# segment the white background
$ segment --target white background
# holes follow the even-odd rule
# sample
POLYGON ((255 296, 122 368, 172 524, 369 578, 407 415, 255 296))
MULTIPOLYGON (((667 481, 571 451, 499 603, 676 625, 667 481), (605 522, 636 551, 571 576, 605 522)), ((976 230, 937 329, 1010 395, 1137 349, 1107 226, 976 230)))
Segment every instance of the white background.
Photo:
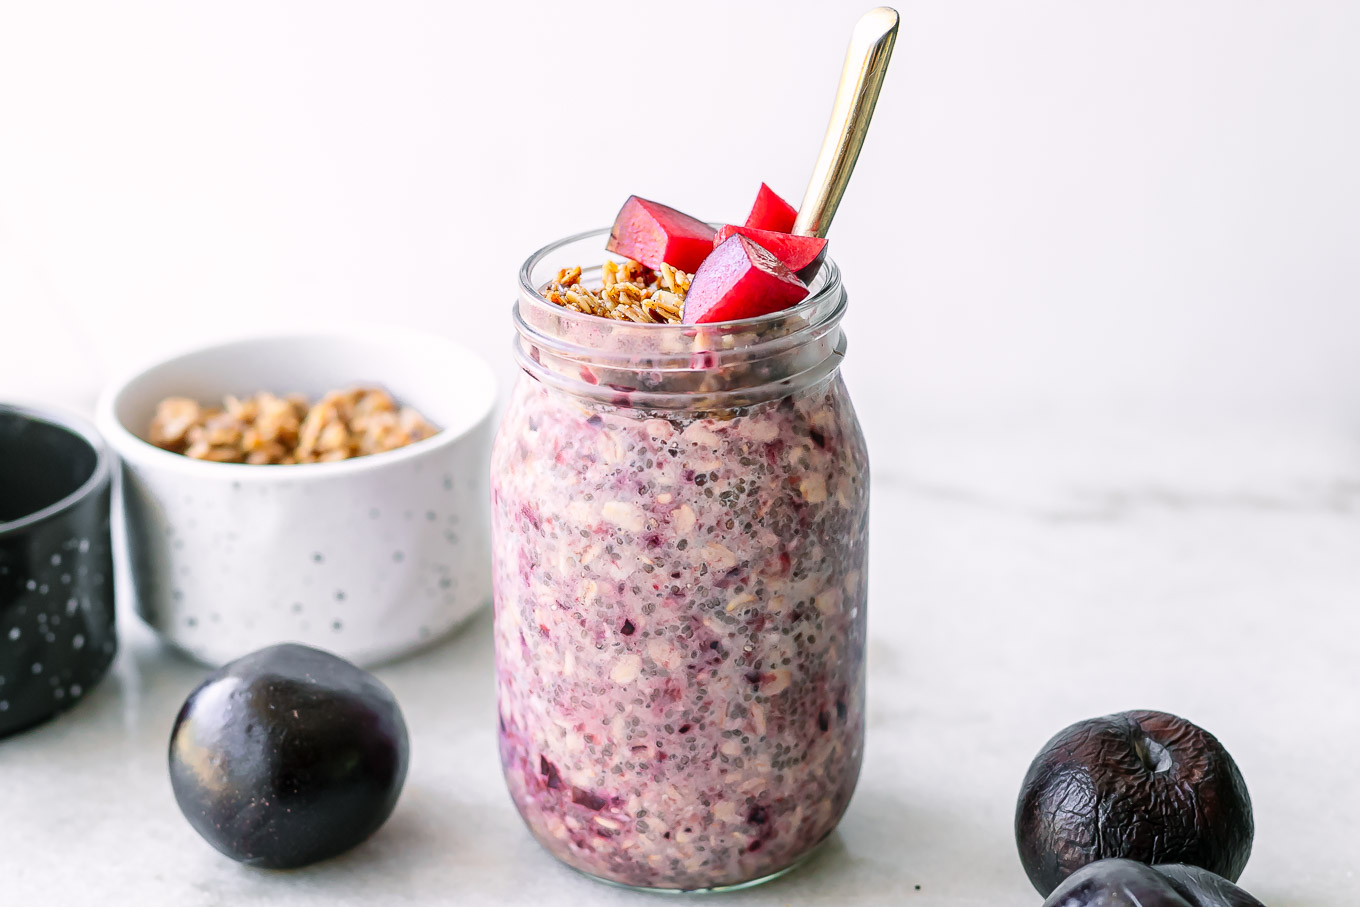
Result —
MULTIPOLYGON (((44 396, 84 403, 111 374, 172 347, 275 325, 364 319, 415 325, 476 341, 509 373, 507 312, 516 266, 533 248, 570 231, 606 225, 629 192, 656 198, 708 219, 742 218, 761 179, 797 203, 821 140, 848 31, 864 3, 813 2, 229 3, 2 2, 0 6, 0 396, 44 396)), ((850 377, 860 385, 890 384, 903 407, 954 412, 977 405, 1197 408, 1254 415, 1309 408, 1355 422, 1360 396, 1360 4, 1337 2, 917 2, 903 7, 903 31, 867 148, 831 236, 852 293, 850 377)))
MULTIPOLYGON (((849 382, 870 442, 874 486, 869 741, 859 795, 819 865, 731 903, 1023 907, 1037 902, 1014 857, 1010 811, 1025 765, 1048 735, 1078 718, 1134 707, 1175 710, 1215 731, 1239 760, 1257 808, 1257 841, 1244 883, 1272 907, 1351 907, 1356 889, 1354 753, 1360 749, 1360 559, 1360 3, 1286 0, 904 4, 901 37, 866 150, 830 237, 851 292, 849 382)), ((174 347, 277 327, 363 320, 423 327, 476 344, 506 380, 515 270, 531 250, 564 234, 607 224, 630 192, 715 220, 743 217, 762 179, 796 202, 816 156, 857 2, 301 3, 0 2, 0 399, 28 397, 86 407, 109 376, 174 347)), ((554 866, 521 829, 497 777, 487 616, 447 646, 384 671, 418 737, 406 793, 390 824, 368 846, 302 874, 260 875, 218 858, 183 824, 164 785, 164 740, 178 704, 203 671, 160 650, 122 604, 124 650, 110 679, 62 719, 0 745, 0 774, 13 788, 0 824, 0 865, 25 903, 238 904, 442 903, 637 904, 554 866)))

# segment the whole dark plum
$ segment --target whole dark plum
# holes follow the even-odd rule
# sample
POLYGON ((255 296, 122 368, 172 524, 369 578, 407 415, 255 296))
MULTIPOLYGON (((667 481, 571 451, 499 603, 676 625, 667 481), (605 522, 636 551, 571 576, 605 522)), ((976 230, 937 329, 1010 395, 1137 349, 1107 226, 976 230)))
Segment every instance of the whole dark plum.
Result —
POLYGON ((407 771, 409 752, 407 729, 392 692, 370 674, 332 654, 302 645, 284 644, 260 650, 218 669, 190 694, 176 718, 169 748, 170 779, 178 804, 191 825, 213 846, 233 859, 249 865, 277 869, 302 866, 334 856, 362 842, 383 824, 395 807, 407 771))
POLYGON ((1231 882, 1200 867, 1180 864, 1154 866, 1158 872, 1169 880, 1173 887, 1195 907, 1265 907, 1258 899, 1231 882))
POLYGON ((1234 882, 1239 878, 1251 852, 1254 829, 1250 799, 1238 767, 1215 737, 1186 720, 1165 713, 1135 710, 1072 724, 1047 743, 1031 764, 1017 802, 1015 829, 1020 858, 1033 885, 1045 897, 1075 870, 1101 859, 1126 858, 1147 864, 1184 863, 1203 867, 1234 882))
POLYGON ((1047 898, 1042 907, 1196 907, 1180 895, 1167 879, 1145 864, 1123 859, 1108 859, 1091 863, 1073 873, 1047 898))

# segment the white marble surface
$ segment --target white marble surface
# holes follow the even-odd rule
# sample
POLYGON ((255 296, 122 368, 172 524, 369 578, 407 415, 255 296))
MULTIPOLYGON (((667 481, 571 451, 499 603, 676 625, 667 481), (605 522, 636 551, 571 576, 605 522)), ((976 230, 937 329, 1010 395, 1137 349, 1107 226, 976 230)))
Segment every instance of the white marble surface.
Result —
MULTIPOLYGON (((1224 424, 1107 413, 1098 419, 1027 415, 964 420, 892 413, 888 397, 869 393, 874 467, 869 739, 861 786, 838 833, 810 866, 761 889, 722 898, 733 905, 927 905, 985 907, 1038 905, 1015 856, 1010 825, 1014 798, 1029 759, 1049 735, 1072 720, 1127 708, 1158 708, 1182 713, 1217 733, 1238 760, 1253 795, 1259 833, 1244 883, 1272 907, 1350 907, 1360 886, 1353 817, 1360 813, 1355 757, 1360 738, 1360 419, 1224 424)), ((216 854, 180 818, 167 781, 165 750, 173 714, 205 670, 162 651, 122 601, 124 649, 110 678, 81 706, 48 725, 0 743, 0 903, 138 905, 618 905, 654 902, 577 877, 543 853, 524 830, 502 787, 495 750, 489 614, 484 613, 454 639, 424 655, 378 671, 402 702, 412 733, 413 759, 406 789, 391 821, 369 843, 329 863, 290 873, 250 871, 216 854)))

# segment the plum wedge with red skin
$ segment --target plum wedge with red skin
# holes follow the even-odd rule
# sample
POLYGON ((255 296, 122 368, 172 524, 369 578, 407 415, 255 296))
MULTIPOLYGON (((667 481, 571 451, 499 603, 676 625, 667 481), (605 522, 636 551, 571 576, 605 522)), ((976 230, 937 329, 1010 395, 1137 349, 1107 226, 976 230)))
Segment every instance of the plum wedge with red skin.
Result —
POLYGON ((817 261, 823 255, 828 241, 823 238, 797 235, 733 225, 724 225, 716 235, 713 242, 715 248, 736 233, 751 239, 771 253, 791 271, 797 273, 817 261))
POLYGON ((808 288, 770 252, 747 237, 736 234, 714 249, 695 274, 684 303, 683 323, 692 324, 738 320, 772 313, 792 306, 808 296, 808 288))
POLYGON ((766 184, 762 183, 751 211, 744 224, 746 227, 783 233, 790 233, 793 229, 797 216, 797 211, 790 204, 775 193, 766 184))
POLYGON ((606 248, 653 269, 659 269, 663 263, 688 273, 694 273, 712 250, 713 230, 708 224, 665 205, 630 195, 616 216, 606 248))

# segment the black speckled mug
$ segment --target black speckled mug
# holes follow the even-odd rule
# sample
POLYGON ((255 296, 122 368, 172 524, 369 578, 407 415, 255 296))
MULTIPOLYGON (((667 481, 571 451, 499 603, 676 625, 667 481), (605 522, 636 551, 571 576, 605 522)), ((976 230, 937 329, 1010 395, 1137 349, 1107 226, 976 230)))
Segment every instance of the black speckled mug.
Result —
POLYGON ((110 460, 94 429, 71 417, 0 404, 0 737, 28 728, 72 706, 104 676, 116 652, 110 531, 110 460))

